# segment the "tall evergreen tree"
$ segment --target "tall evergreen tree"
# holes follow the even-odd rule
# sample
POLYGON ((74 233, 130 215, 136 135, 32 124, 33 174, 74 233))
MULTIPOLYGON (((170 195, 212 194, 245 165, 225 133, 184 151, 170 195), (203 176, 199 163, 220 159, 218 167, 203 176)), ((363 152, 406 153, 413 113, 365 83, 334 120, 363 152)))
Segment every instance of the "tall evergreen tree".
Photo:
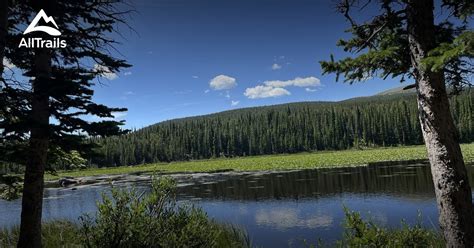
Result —
POLYGON ((5 49, 8 24, 8 16, 9 4, 9 0, 4 0, 0 1, 0 81, 4 81, 3 77, 4 67, 4 61, 3 63, 4 57, 5 49))
POLYGON ((459 136, 450 112, 446 83, 456 90, 464 84, 469 83, 469 75, 472 71, 472 65, 465 60, 474 56, 474 32, 466 28, 466 24, 474 12, 474 2, 470 0, 442 0, 439 7, 447 11, 447 18, 435 24, 434 12, 435 6, 433 0, 388 0, 374 1, 342 0, 337 8, 350 23, 351 38, 339 41, 338 45, 358 56, 335 61, 332 56, 330 61, 321 63, 324 72, 342 74, 348 82, 360 81, 368 76, 397 76, 414 78, 417 96, 419 119, 429 157, 440 217, 440 224, 449 247, 474 247, 474 211, 471 192, 463 159, 458 141, 459 136), (371 3, 382 12, 367 22, 360 24, 351 15, 353 10, 367 8, 371 3))
MULTIPOLYGON (((359 148, 383 146, 415 145, 423 143, 422 133, 418 120, 416 97, 414 93, 403 93, 392 95, 366 97, 337 102, 313 102, 297 103, 233 110, 209 115, 166 121, 141 129, 119 137, 110 137, 103 139, 92 139, 103 147, 98 150, 105 155, 99 159, 93 157, 90 161, 101 166, 133 165, 152 162, 197 159, 216 157, 228 157, 322 150, 340 150, 354 147, 359 148)), ((474 110, 474 91, 470 90, 454 96, 450 100, 459 108, 452 108, 452 112, 455 117, 456 127, 461 134, 461 142, 474 142, 474 132, 471 119, 474 110)))
POLYGON ((124 15, 130 12, 119 9, 120 0, 94 1, 60 1, 52 0, 38 1, 18 0, 9 10, 9 30, 6 41, 5 57, 23 73, 26 80, 17 82, 6 80, 0 92, 0 99, 5 100, 4 115, 0 120, 2 158, 11 157, 12 151, 24 151, 21 157, 15 156, 17 161, 26 164, 25 172, 20 231, 18 247, 41 247, 41 220, 44 172, 47 165, 47 153, 59 149, 63 151, 77 150, 83 152, 90 148, 83 141, 85 135, 94 136, 114 135, 123 133, 119 126, 124 123, 111 120, 105 120, 96 122, 84 120, 85 116, 97 116, 101 118, 113 118, 113 112, 126 111, 122 108, 112 108, 92 102, 94 79, 106 73, 116 73, 122 68, 130 66, 123 60, 115 58, 108 50, 117 43, 111 36, 116 30, 117 23, 125 23, 124 15), (22 38, 33 37, 40 37, 45 40, 53 39, 47 33, 36 32, 23 36, 23 29, 40 10, 44 10, 48 15, 53 17, 62 33, 60 39, 66 40, 66 48, 34 48, 18 47, 22 38))

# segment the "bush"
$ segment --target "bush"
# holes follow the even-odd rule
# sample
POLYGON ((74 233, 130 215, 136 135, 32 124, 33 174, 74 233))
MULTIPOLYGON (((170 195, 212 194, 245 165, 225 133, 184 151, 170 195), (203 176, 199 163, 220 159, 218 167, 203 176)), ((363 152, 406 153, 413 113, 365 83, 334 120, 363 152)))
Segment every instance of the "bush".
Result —
POLYGON ((445 247, 442 236, 438 233, 434 231, 422 228, 420 222, 412 227, 402 222, 402 229, 388 229, 380 227, 369 221, 364 221, 361 217, 359 213, 344 209, 346 217, 344 238, 336 244, 340 247, 401 247, 445 247))
POLYGON ((148 194, 140 193, 135 189, 125 190, 113 189, 111 197, 103 195, 103 202, 98 205, 98 211, 95 217, 85 216, 81 218, 82 222, 81 233, 86 247, 201 247, 244 247, 251 246, 246 235, 237 229, 219 224, 208 218, 205 212, 198 208, 177 204, 175 194, 175 182, 168 178, 153 180, 151 190, 148 194))
POLYGON ((0 175, 0 199, 3 199, 9 201, 17 199, 21 196, 22 191, 23 187, 22 183, 23 179, 20 176, 11 174, 7 174, 5 175, 0 175))
MULTIPOLYGON (((135 247, 251 247, 247 234, 232 226, 217 223, 208 217, 201 209, 176 203, 175 192, 175 182, 167 178, 159 180, 153 180, 151 191, 146 194, 135 189, 119 189, 113 188, 110 197, 104 194, 102 202, 98 204, 98 211, 95 216, 82 215, 80 225, 65 221, 56 221, 43 224, 43 247, 102 247, 106 248, 135 247)), ((0 230, 0 247, 15 247, 18 239, 19 227, 8 230, 0 230)))

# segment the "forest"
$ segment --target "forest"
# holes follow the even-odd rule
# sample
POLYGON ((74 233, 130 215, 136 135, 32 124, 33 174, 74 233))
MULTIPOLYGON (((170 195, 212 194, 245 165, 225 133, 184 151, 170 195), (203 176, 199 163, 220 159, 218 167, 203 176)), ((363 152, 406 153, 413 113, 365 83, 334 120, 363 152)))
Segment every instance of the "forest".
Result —
MULTIPOLYGON (((121 136, 114 136, 91 140, 100 144, 99 153, 103 155, 99 158, 93 158, 92 163, 102 166, 111 166, 132 165, 155 162, 242 156, 301 152, 308 151, 330 150, 422 144, 423 140, 419 122, 415 95, 410 92, 390 95, 356 98, 338 102, 304 102, 233 110, 214 114, 166 121, 137 130, 121 136)), ((474 142, 474 91, 468 90, 461 94, 451 96, 451 109, 458 132, 460 142, 474 142)))

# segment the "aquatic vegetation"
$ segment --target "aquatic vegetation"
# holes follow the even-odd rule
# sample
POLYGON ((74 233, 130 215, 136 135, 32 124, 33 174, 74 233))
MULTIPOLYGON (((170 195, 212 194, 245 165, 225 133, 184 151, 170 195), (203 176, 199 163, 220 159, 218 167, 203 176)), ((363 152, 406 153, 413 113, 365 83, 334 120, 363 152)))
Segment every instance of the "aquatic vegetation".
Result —
MULTIPOLYGON (((401 94, 388 95, 350 99, 338 102, 303 102, 232 110, 213 114, 166 121, 137 130, 126 135, 92 139, 102 147, 97 150, 103 155, 99 158, 92 158, 92 163, 104 166, 136 165, 143 163, 155 163, 159 161, 177 161, 227 157, 265 155, 285 153, 310 152, 316 150, 337 150, 423 144, 422 132, 420 127, 415 93, 406 93, 399 89, 401 94)), ((451 97, 452 111, 461 142, 474 142, 474 127, 470 121, 474 107, 472 103, 474 91, 466 91, 466 93, 451 97)))
MULTIPOLYGON (((180 162, 148 164, 136 166, 129 166, 88 169, 84 170, 59 172, 58 175, 48 175, 46 179, 56 179, 60 177, 70 176, 74 177, 99 175, 108 174, 122 174, 142 172, 208 172, 224 170, 249 171, 270 170, 280 170, 303 169, 326 168, 337 167, 358 166, 387 161, 402 161, 423 160, 427 158, 426 150, 425 146, 409 146, 407 147, 399 147, 356 150, 332 151, 293 154, 271 155, 230 158, 226 158, 180 162)), ((468 163, 474 162, 474 143, 461 145, 465 161, 468 163)))

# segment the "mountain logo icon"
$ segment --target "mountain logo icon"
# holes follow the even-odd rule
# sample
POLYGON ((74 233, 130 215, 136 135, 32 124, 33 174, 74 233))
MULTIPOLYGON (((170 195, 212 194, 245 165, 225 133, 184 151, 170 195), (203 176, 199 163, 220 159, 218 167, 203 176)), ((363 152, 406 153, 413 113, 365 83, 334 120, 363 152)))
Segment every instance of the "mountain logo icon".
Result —
POLYGON ((52 36, 60 36, 61 34, 56 23, 53 18, 54 17, 48 17, 46 13, 41 9, 35 17, 31 23, 24 32, 23 34, 27 34, 33 32, 41 31, 46 33, 52 36), (56 29, 52 27, 46 26, 37 26, 40 19, 42 19, 47 23, 52 23, 56 28, 56 29))

